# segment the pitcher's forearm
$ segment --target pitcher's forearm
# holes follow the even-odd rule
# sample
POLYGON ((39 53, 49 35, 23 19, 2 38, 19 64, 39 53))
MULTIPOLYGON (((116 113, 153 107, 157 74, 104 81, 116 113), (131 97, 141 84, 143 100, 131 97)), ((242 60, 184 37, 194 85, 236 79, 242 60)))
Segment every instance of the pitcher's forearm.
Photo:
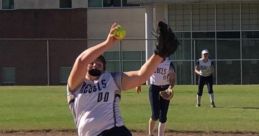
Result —
POLYGON ((138 73, 140 77, 141 81, 141 82, 145 82, 154 72, 159 64, 163 61, 163 58, 157 55, 154 55, 154 53, 140 69, 138 73))
POLYGON ((80 61, 87 63, 92 63, 88 61, 91 61, 103 54, 103 53, 112 47, 112 43, 107 41, 107 40, 105 41, 100 43, 94 46, 87 49, 80 54, 78 59, 80 59, 80 61))

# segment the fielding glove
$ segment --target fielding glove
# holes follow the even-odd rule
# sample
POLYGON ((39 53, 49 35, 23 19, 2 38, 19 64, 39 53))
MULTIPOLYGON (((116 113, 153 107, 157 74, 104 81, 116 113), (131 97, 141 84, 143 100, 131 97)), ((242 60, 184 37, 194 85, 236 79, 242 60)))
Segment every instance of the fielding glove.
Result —
POLYGON ((154 52, 156 54, 160 56, 161 57, 165 58, 169 56, 175 52, 179 44, 179 43, 175 35, 172 31, 170 27, 165 23, 161 21, 158 24, 157 31, 155 35, 155 36, 157 39, 156 48, 154 52))
POLYGON ((173 98, 174 94, 173 90, 172 89, 168 89, 164 91, 160 91, 159 93, 162 98, 169 101, 170 100, 173 98))

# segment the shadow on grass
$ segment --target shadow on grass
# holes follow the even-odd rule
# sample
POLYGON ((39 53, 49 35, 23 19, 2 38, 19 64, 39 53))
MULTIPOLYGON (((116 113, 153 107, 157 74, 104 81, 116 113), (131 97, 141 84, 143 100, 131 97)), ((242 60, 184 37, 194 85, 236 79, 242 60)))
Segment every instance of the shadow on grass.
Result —
POLYGON ((231 108, 244 109, 252 109, 259 110, 259 107, 215 107, 218 108, 231 108))
POLYGON ((242 107, 240 108, 247 109, 255 109, 259 110, 259 107, 242 107))

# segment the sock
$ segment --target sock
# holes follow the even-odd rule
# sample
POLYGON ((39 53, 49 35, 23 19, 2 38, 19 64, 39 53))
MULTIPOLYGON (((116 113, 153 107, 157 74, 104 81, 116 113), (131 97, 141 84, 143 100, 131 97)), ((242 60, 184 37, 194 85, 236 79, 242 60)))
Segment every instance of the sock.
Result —
POLYGON ((201 103, 201 96, 197 95, 197 104, 200 105, 201 103))
POLYGON ((153 136, 154 126, 155 128, 156 121, 155 121, 150 118, 149 121, 148 135, 151 136, 153 136))
POLYGON ((212 103, 214 103, 214 94, 212 93, 213 94, 209 94, 211 104, 212 103))
POLYGON ((163 123, 159 122, 158 129, 158 136, 164 136, 165 129, 166 123, 163 123))

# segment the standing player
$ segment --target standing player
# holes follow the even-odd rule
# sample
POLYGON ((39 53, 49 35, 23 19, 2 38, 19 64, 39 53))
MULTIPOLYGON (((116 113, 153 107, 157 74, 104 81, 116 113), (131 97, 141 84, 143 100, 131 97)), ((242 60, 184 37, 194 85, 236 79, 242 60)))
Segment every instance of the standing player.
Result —
POLYGON ((131 132, 125 127, 120 114, 119 104, 121 91, 133 88, 145 82, 164 58, 175 52, 178 43, 175 36, 166 24, 162 22, 159 22, 158 27, 158 43, 155 52, 138 71, 118 72, 112 73, 105 71, 106 63, 104 57, 101 56, 104 52, 111 48, 118 39, 116 37, 113 33, 117 30, 118 26, 116 23, 113 24, 107 37, 106 40, 85 50, 77 57, 75 61, 68 79, 67 90, 67 99, 74 118, 77 130, 79 136, 132 136, 131 132))
POLYGON ((195 73, 199 76, 198 85, 197 100, 196 107, 200 107, 201 105, 201 97, 203 93, 203 88, 205 84, 207 85, 209 97, 210 99, 211 107, 214 108, 216 107, 215 104, 213 89, 213 81, 214 63, 208 58, 209 54, 209 53, 207 49, 203 49, 201 53, 201 57, 196 63, 195 69, 195 73))
MULTIPOLYGON (((158 131, 158 136, 164 136, 165 128, 166 125, 168 108, 170 103, 170 100, 173 96, 173 88, 175 84, 176 75, 174 70, 174 66, 172 62, 172 61, 167 58, 157 67, 157 68, 155 72, 151 75, 150 80, 149 95, 149 99, 151 107, 152 114, 149 120, 149 124, 148 131, 149 136, 153 136, 154 134, 154 129, 157 121, 159 118, 158 131), (164 97, 163 92, 168 93, 168 95, 164 95, 167 97, 164 97)), ((139 85, 136 89, 138 93, 141 92, 141 88, 139 85)))

